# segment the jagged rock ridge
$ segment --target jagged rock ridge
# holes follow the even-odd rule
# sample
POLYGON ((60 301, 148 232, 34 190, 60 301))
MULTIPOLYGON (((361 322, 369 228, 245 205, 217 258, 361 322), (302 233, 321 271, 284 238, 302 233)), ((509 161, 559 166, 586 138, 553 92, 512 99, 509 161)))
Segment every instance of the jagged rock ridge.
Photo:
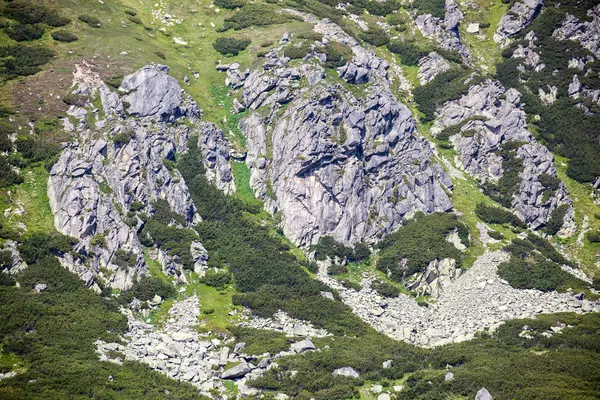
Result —
MULTIPOLYGON (((76 251, 91 258, 91 262, 87 264, 68 255, 62 260, 64 264, 92 285, 98 274, 112 287, 122 289, 130 287, 136 276, 148 272, 137 233, 142 222, 137 219, 125 218, 134 201, 150 210, 152 201, 165 200, 173 211, 183 216, 188 225, 200 220, 184 182, 178 172, 169 168, 167 164, 175 160, 175 154, 186 151, 189 137, 194 134, 199 136, 199 145, 204 156, 209 178, 227 193, 234 190, 222 133, 211 124, 199 122, 200 111, 195 103, 183 93, 176 80, 168 75, 168 66, 148 66, 125 78, 122 85, 127 93, 121 97, 101 82, 95 87, 80 87, 76 90, 93 94, 99 89, 105 113, 104 120, 97 116, 96 127, 88 127, 83 117, 79 123, 78 140, 68 146, 51 170, 48 186, 48 193, 57 230, 78 240, 76 251), (135 254, 135 265, 115 265, 114 258, 117 250, 135 254), (185 117, 194 126, 167 123, 185 117), (125 111, 133 110, 138 119, 128 118, 125 111)), ((167 273, 175 275, 177 266, 175 261, 159 249, 159 257, 167 273)), ((88 111, 84 108, 79 111, 73 110, 72 114, 86 116, 88 111)), ((201 258, 202 252, 194 251, 201 258)))
POLYGON ((471 86, 468 93, 459 99, 446 103, 438 112, 437 127, 445 128, 461 124, 460 133, 450 137, 457 151, 457 164, 464 170, 483 182, 490 180, 495 182, 503 175, 502 158, 498 153, 504 143, 513 141, 522 143, 516 153, 523 163, 523 169, 519 175, 521 181, 512 200, 512 206, 532 229, 537 229, 542 226, 549 220, 551 212, 561 204, 566 204, 569 208, 564 222, 571 223, 573 219, 572 202, 562 181, 551 196, 544 195, 544 188, 539 179, 541 173, 556 177, 553 156, 544 146, 536 142, 531 134, 527 129, 526 116, 520 104, 520 93, 514 89, 507 90, 497 82, 489 80, 483 83, 471 86))
MULTIPOLYGON (((265 199, 269 212, 281 211, 283 232, 299 245, 308 246, 317 242, 322 235, 330 235, 345 243, 374 238, 392 231, 415 211, 448 211, 452 206, 445 190, 452 189, 452 183, 442 168, 430 161, 433 154, 427 141, 416 136, 415 122, 409 109, 398 101, 390 91, 387 75, 388 63, 356 45, 353 59, 337 71, 341 78, 351 84, 364 83, 367 90, 362 98, 356 98, 345 86, 328 84, 322 80, 323 68, 316 62, 306 61, 299 67, 287 66, 289 59, 277 55, 277 49, 269 53, 262 69, 249 72, 240 91, 243 105, 251 109, 266 104, 276 111, 279 107, 282 92, 286 99, 295 99, 279 117, 273 110, 266 120, 254 112, 240 122, 240 128, 247 139, 248 154, 245 162, 252 171, 250 183, 257 197, 265 199), (302 88, 293 81, 306 76, 309 85, 302 88)), ((340 39, 340 34, 336 29, 320 30, 336 34, 324 40, 340 39)))

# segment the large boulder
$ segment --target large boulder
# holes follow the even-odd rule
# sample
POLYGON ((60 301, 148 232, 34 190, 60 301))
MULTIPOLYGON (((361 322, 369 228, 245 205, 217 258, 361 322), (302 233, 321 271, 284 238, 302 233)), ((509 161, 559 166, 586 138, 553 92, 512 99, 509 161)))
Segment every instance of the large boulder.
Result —
POLYGON ((169 67, 162 65, 154 65, 144 67, 135 73, 125 77, 119 89, 127 94, 121 100, 127 105, 126 110, 132 116, 162 121, 172 121, 179 117, 186 115, 190 116, 199 114, 197 107, 192 107, 188 109, 182 106, 183 92, 176 79, 168 75, 169 67))

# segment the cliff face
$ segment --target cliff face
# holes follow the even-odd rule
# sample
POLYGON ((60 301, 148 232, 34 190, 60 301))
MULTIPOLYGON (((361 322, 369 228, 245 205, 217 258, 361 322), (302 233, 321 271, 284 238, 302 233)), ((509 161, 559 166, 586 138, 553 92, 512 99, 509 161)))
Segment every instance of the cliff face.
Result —
MULTIPOLYGON (((148 66, 125 78, 121 87, 125 94, 121 97, 101 82, 97 88, 81 85, 78 90, 92 95, 99 90, 105 114, 103 118, 97 114, 95 126, 88 126, 85 119, 80 119, 77 140, 67 147, 51 170, 48 187, 48 193, 57 230, 79 240, 76 251, 91 258, 87 263, 67 255, 63 262, 92 285, 96 275, 101 275, 113 288, 129 288, 136 276, 148 272, 138 235, 142 222, 139 218, 127 213, 141 209, 151 211, 153 201, 164 200, 172 211, 182 216, 186 224, 193 224, 200 220, 184 182, 177 170, 172 168, 176 154, 186 151, 190 135, 198 135, 209 178, 227 193, 234 189, 227 153, 224 149, 222 132, 211 124, 199 122, 200 110, 182 91, 176 80, 168 75, 168 68, 163 66, 148 66), (117 251, 128 253, 130 261, 124 264, 118 260, 117 251), (172 123, 184 118, 191 122, 190 126, 172 123)), ((90 107, 85 107, 78 110, 72 110, 73 114, 85 115, 90 107)), ((171 265, 167 272, 176 273, 171 265)))
MULTIPOLYGON (((265 200, 267 209, 273 213, 279 210, 284 234, 301 246, 313 245, 325 234, 345 243, 374 239, 392 231, 416 211, 430 212, 451 210, 452 206, 447 193, 453 185, 442 168, 431 160, 433 153, 428 142, 417 136, 415 123, 410 110, 391 93, 388 77, 388 63, 356 44, 352 49, 354 57, 336 71, 347 84, 333 84, 323 80, 324 70, 318 62, 307 60, 293 66, 288 58, 278 56, 284 46, 269 53, 263 68, 245 73, 241 92, 242 106, 251 109, 271 107, 267 118, 253 111, 240 122, 240 129, 246 137, 248 150, 246 162, 251 171, 250 183, 257 197, 265 200), (363 96, 353 95, 352 86, 365 91, 363 96), (277 112, 280 104, 287 104, 283 112, 277 112)), ((326 40, 343 40, 344 36, 334 26, 327 29, 321 28, 326 40)), ((311 54, 324 61, 327 57, 313 49, 311 54)))
POLYGON ((540 176, 544 174, 556 178, 556 171, 553 157, 546 147, 536 142, 531 133, 527 129, 526 116, 520 104, 520 93, 514 89, 507 90, 496 82, 489 80, 481 84, 471 86, 468 93, 460 99, 446 103, 439 111, 437 125, 443 128, 460 126, 460 132, 450 138, 457 152, 457 164, 470 174, 483 182, 497 182, 504 175, 501 151, 509 142, 517 143, 518 148, 515 155, 522 163, 522 167, 518 174, 520 180, 509 204, 532 229, 537 229, 547 223, 553 210, 561 204, 568 205, 568 211, 564 221, 571 223, 573 219, 572 202, 563 183, 558 183, 554 191, 549 192, 540 181, 540 176))

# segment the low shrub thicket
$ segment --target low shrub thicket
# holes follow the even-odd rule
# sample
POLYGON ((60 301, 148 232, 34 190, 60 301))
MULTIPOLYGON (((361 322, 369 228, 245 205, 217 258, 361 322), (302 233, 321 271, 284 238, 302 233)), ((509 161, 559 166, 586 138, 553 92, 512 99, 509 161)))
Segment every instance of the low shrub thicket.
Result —
POLYGON ((432 121, 435 117, 435 112, 438 107, 448 101, 456 99, 467 93, 469 86, 477 83, 483 78, 479 77, 474 77, 468 85, 464 83, 471 73, 467 69, 455 68, 439 74, 431 81, 425 85, 417 87, 413 90, 414 98, 417 103, 419 109, 424 115, 421 121, 426 122, 432 121))
POLYGON ((523 170, 523 162, 517 155, 517 150, 525 143, 516 141, 510 141, 502 144, 500 149, 495 153, 502 158, 502 164, 503 174, 497 183, 491 182, 486 182, 483 186, 484 193, 508 209, 512 207, 514 194, 518 191, 521 180, 520 174, 523 170))
POLYGON ((371 287, 379 294, 384 297, 388 297, 392 298, 400 296, 400 289, 393 285, 387 282, 381 280, 377 280, 372 282, 371 287))
POLYGON ((453 231, 457 231, 464 245, 469 245, 468 234, 468 228, 453 214, 436 213, 428 215, 418 212, 414 219, 407 222, 395 232, 389 235, 377 245, 380 250, 377 268, 390 276, 394 281, 401 282, 407 276, 424 270, 432 260, 447 258, 454 258, 457 262, 457 266, 461 266, 462 258, 462 253, 452 244, 446 240, 447 235, 453 231))
POLYGON ((247 39, 225 38, 217 38, 212 47, 218 52, 224 55, 232 55, 236 56, 242 51, 246 49, 251 42, 251 41, 247 39))
POLYGON ((32 47, 21 45, 0 46, 0 78, 4 80, 13 79, 19 76, 24 76, 33 75, 41 70, 41 66, 46 64, 53 58, 55 54, 52 50, 42 47, 32 47))
POLYGON ((483 221, 487 223, 494 224, 509 224, 515 227, 526 228, 526 223, 511 212, 502 208, 493 206, 488 206, 482 203, 477 203, 475 211, 477 216, 483 221))
POLYGON ((4 9, 4 15, 21 23, 22 24, 37 24, 42 23, 54 27, 59 27, 64 26, 70 23, 70 19, 61 15, 57 9, 51 8, 36 1, 30 0, 15 0, 7 3, 4 9))
POLYGON ((340 43, 334 42, 318 48, 317 51, 326 54, 326 62, 324 63, 325 67, 332 68, 337 68, 342 66, 352 59, 353 53, 350 47, 340 43))
POLYGON ((277 12, 279 10, 275 7, 267 4, 248 4, 242 8, 233 15, 224 20, 224 25, 222 29, 224 31, 231 29, 238 30, 244 29, 253 26, 264 26, 285 23, 295 19, 290 15, 277 12))
POLYGON ((88 15, 80 15, 77 19, 87 24, 92 27, 97 28, 101 27, 101 23, 99 19, 95 17, 88 15))
POLYGON ((201 280, 204 283, 209 286, 214 287, 219 290, 224 289, 228 285, 232 283, 232 277, 230 273, 226 271, 219 271, 209 270, 201 280))
POLYGON ((218 7, 226 9, 234 9, 243 7, 246 3, 246 1, 244 0, 213 0, 213 4, 218 7))
POLYGON ((57 41, 64 42, 70 42, 77 41, 79 38, 74 34, 68 31, 64 30, 58 30, 51 33, 52 38, 57 41))
POLYGON ((311 246, 310 251, 314 251, 316 260, 323 260, 330 258, 334 260, 338 258, 341 260, 346 260, 352 262, 359 262, 368 259, 370 256, 370 250, 367 245, 363 243, 359 243, 352 247, 344 245, 338 242, 332 236, 323 236, 316 245, 311 246))
POLYGON ((547 241, 530 233, 526 239, 515 239, 504 249, 511 254, 509 261, 503 263, 498 266, 498 275, 505 280, 512 286, 519 289, 537 289, 545 292, 554 290, 563 291, 569 288, 580 291, 588 288, 587 283, 562 270, 559 264, 571 264, 547 241))
POLYGON ((18 23, 8 27, 4 28, 5 33, 12 39, 19 42, 26 41, 31 41, 39 39, 43 36, 44 32, 43 28, 37 25, 26 24, 22 24, 18 23))

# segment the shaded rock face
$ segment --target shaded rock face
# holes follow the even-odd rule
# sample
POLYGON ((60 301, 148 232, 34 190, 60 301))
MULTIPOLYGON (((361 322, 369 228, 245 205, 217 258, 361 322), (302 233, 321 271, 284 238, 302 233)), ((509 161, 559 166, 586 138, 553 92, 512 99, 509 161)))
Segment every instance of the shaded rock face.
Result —
POLYGON ((425 37, 436 41, 443 49, 458 52, 466 62, 471 58, 468 49, 462 43, 460 39, 458 28, 463 17, 462 13, 454 0, 446 0, 445 6, 446 10, 445 19, 435 17, 430 14, 423 14, 416 17, 415 22, 417 27, 425 37))
MULTIPOLYGON (((84 119, 80 121, 83 127, 74 143, 68 146, 51 170, 48 186, 48 193, 57 230, 78 240, 76 251, 90 257, 85 263, 68 255, 61 262, 92 286, 99 274, 112 288, 125 289, 131 286, 137 276, 148 273, 137 234, 144 223, 135 216, 126 217, 133 203, 142 204, 146 212, 152 212, 151 203, 156 200, 166 201, 173 212, 182 215, 188 225, 200 220, 192 201, 185 182, 177 170, 171 170, 167 165, 175 160, 175 154, 186 151, 189 137, 197 134, 209 179, 226 192, 234 190, 222 133, 211 124, 198 122, 199 109, 188 96, 183 95, 177 81, 167 75, 167 67, 150 66, 124 79, 123 87, 134 91, 120 98, 104 84, 97 85, 106 115, 106 119, 95 123, 103 128, 103 132, 87 126, 84 119), (115 255, 118 250, 134 254, 135 265, 115 265, 115 255), (184 116, 195 125, 191 128, 183 124, 174 125, 163 121, 184 116), (125 118, 123 103, 127 101, 131 103, 129 109, 142 119, 125 118)), ((175 260, 159 248, 158 255, 167 274, 176 274, 180 268, 175 260)))
POLYGON ((544 0, 523 0, 515 3, 505 15, 501 19, 494 37, 494 42, 502 42, 511 37, 516 35, 532 22, 534 18, 538 15, 542 8, 544 0))
POLYGON ((212 123, 204 122, 200 122, 195 129, 198 134, 198 145, 202 153, 204 166, 206 170, 206 175, 209 182, 215 185, 226 194, 231 194, 235 193, 236 188, 229 162, 230 158, 226 141, 223 132, 212 123))
POLYGON ((571 40, 578 41, 581 45, 583 47, 589 50, 597 56, 595 57, 600 57, 600 3, 586 13, 590 17, 591 21, 580 21, 575 17, 571 15, 567 15, 561 26, 554 31, 553 36, 561 40, 571 40))
MULTIPOLYGON (((90 140, 72 144, 63 153, 50 172, 48 192, 57 230, 62 233, 79 239, 78 251, 94 253, 92 269, 96 272, 101 267, 106 267, 113 271, 111 282, 115 288, 125 288, 131 285, 134 276, 144 272, 146 268, 135 228, 125 223, 125 215, 134 201, 149 205, 152 200, 165 199, 173 210, 182 215, 190 222, 198 218, 184 182, 176 173, 168 170, 162 160, 174 160, 175 152, 184 150, 189 133, 187 128, 157 125, 150 130, 130 120, 121 123, 116 123, 110 131, 111 137, 124 132, 132 135, 129 143, 120 145, 105 139, 90 140), (137 262, 134 270, 126 271, 110 263, 117 249, 137 254, 137 262), (104 236, 104 243, 99 245, 92 238, 104 236)), ((94 135, 88 131, 89 138, 94 135)))
POLYGON ((539 181, 539 175, 546 174, 556 177, 553 156, 544 146, 536 142, 527 128, 525 113, 520 105, 520 93, 513 89, 506 90, 498 83, 489 80, 482 84, 471 86, 468 94, 457 100, 446 103, 439 112, 438 124, 443 128, 462 124, 461 133, 452 136, 451 140, 457 151, 457 162, 463 169, 483 182, 488 180, 496 181, 503 175, 502 160, 498 152, 503 144, 511 141, 522 142, 516 154, 523 164, 523 170, 519 175, 521 181, 512 201, 512 206, 532 229, 538 229, 548 221, 551 213, 558 205, 566 204, 570 207, 564 222, 573 221, 572 202, 563 183, 548 199, 543 195, 544 187, 539 181))

